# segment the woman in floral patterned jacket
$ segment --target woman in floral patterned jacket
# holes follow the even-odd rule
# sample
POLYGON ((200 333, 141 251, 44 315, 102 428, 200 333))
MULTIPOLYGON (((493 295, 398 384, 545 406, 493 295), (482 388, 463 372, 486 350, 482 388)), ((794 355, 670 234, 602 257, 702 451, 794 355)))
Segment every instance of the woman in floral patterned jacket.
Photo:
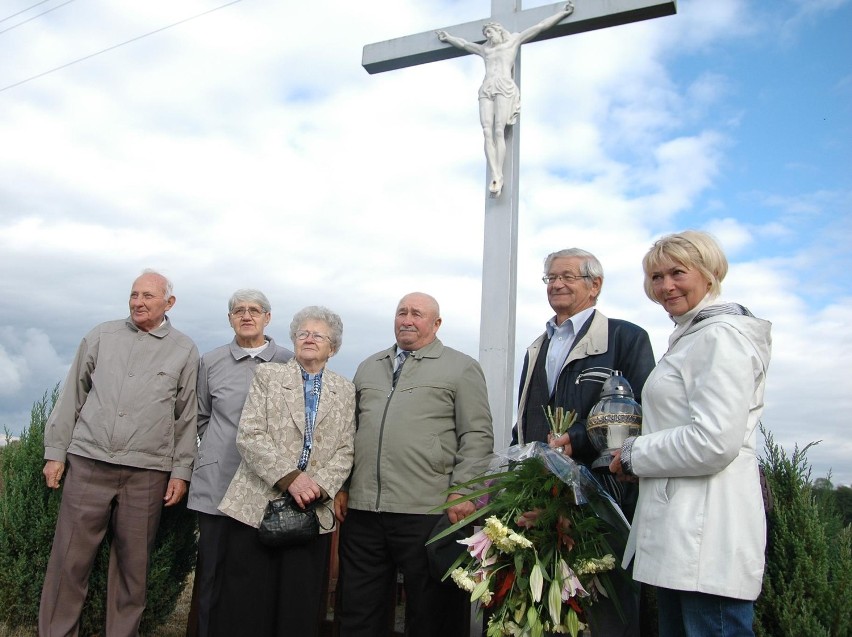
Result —
POLYGON ((339 350, 342 340, 342 320, 327 308, 312 306, 298 312, 289 326, 296 357, 285 364, 275 363, 259 365, 242 414, 236 442, 243 460, 219 507, 235 527, 227 553, 223 588, 211 622, 211 635, 281 636, 285 635, 316 636, 322 609, 322 589, 328 562, 331 529, 335 526, 330 503, 351 470, 355 427, 355 392, 351 382, 325 368, 329 358, 339 350), (268 501, 286 491, 290 493, 299 507, 319 501, 316 510, 322 527, 319 537, 305 545, 274 549, 259 542, 257 531, 268 501))

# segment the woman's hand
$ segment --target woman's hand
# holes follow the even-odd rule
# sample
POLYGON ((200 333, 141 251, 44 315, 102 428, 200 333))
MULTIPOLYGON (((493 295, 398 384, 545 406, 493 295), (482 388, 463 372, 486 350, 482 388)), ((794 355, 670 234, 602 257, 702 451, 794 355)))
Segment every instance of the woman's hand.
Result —
POLYGON ((288 491, 292 496, 297 505, 304 508, 315 500, 319 499, 322 495, 321 487, 307 474, 302 472, 295 478, 287 488, 288 491))
POLYGON ((613 459, 610 464, 609 467, 610 472, 614 474, 619 481, 624 482, 638 482, 638 478, 636 476, 628 475, 624 472, 620 460, 621 454, 621 450, 615 450, 613 453, 613 459))

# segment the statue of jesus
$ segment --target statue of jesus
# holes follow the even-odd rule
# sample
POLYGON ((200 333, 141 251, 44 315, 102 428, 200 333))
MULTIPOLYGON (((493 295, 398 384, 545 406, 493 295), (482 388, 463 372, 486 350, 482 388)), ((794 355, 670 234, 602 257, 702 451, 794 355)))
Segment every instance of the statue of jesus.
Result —
POLYGON ((511 33, 497 22, 489 22, 482 28, 486 43, 478 44, 450 35, 442 30, 436 31, 439 40, 483 58, 485 65, 485 76, 478 94, 481 125, 483 129, 486 159, 491 173, 489 191, 495 197, 500 195, 503 185, 503 165, 506 152, 505 129, 516 122, 520 109, 520 94, 514 79, 514 62, 521 45, 533 39, 544 31, 553 27, 575 11, 573 3, 569 2, 564 9, 519 33, 511 33))

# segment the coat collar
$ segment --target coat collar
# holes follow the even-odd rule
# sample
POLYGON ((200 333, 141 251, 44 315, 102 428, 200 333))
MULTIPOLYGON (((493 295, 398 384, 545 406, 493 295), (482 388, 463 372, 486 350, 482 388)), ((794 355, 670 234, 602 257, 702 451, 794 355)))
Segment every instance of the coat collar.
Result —
MULTIPOLYGON (((145 332, 157 338, 164 338, 170 332, 171 326, 170 322, 167 316, 165 316, 163 322, 156 328, 147 332, 145 332)), ((129 316, 125 321, 128 328, 136 332, 142 332, 129 316)))
MULTIPOLYGON (((434 341, 411 354, 415 359, 430 358, 439 358, 443 351, 444 347, 440 339, 436 338, 434 341)), ((398 347, 395 343, 394 345, 376 355, 375 360, 380 361, 386 359, 394 359, 398 351, 398 347)))
MULTIPOLYGON (((595 310, 590 320, 581 328, 579 336, 568 355, 564 364, 593 355, 601 354, 608 350, 608 319, 600 310, 595 310)), ((547 335, 545 331, 528 347, 529 361, 535 361, 547 335)))
MULTIPOLYGON (((255 357, 263 362, 270 362, 274 355, 276 350, 276 346, 272 338, 264 335, 264 338, 268 345, 265 349, 258 353, 255 357)), ((230 354, 238 361, 250 356, 242 347, 237 344, 235 336, 229 345, 230 354)))

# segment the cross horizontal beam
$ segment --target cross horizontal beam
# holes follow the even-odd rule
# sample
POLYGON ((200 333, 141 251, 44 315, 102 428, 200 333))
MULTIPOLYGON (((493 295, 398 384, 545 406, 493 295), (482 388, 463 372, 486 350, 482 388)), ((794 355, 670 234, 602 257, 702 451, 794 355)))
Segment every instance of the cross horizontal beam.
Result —
MULTIPOLYGON (((577 0, 573 14, 563 22, 545 31, 532 41, 538 41, 676 14, 676 0, 597 0, 593 2, 577 0)), ((467 55, 464 51, 439 41, 434 30, 367 45, 363 48, 362 65, 370 74, 374 74, 467 55)), ((473 42, 481 43, 485 41, 482 31, 484 24, 491 21, 498 21, 511 32, 520 32, 557 12, 567 2, 560 2, 504 15, 496 14, 487 18, 446 28, 451 34, 473 42)))

